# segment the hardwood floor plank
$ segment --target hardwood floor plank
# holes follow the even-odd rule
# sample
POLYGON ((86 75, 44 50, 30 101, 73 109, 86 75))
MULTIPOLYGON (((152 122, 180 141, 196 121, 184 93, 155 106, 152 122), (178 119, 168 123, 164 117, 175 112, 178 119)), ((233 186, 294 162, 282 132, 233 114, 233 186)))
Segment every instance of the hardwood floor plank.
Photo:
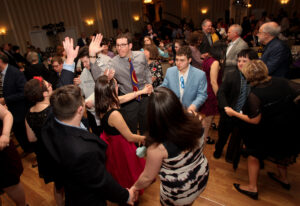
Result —
MULTIPOLYGON (((291 187, 290 191, 285 190, 277 183, 269 178, 266 171, 276 171, 276 165, 272 164, 271 162, 265 161, 265 168, 260 171, 258 190, 259 190, 259 200, 255 201, 239 193, 234 189, 233 184, 234 182, 242 184, 246 184, 248 180, 247 163, 246 159, 241 157, 240 163, 238 169, 234 171, 231 164, 225 162, 224 153, 220 159, 214 159, 212 155, 214 150, 214 145, 207 145, 204 151, 210 165, 210 174, 208 184, 206 189, 194 203, 194 206, 202 205, 213 206, 254 206, 295 206, 300 204, 300 163, 298 157, 298 162, 291 166, 288 171, 291 187)), ((20 179, 24 185, 27 201, 30 206, 55 206, 55 203, 53 195, 53 184, 49 184, 45 185, 42 179, 39 178, 37 168, 32 168, 31 165, 34 157, 33 153, 22 160, 24 168, 24 172, 20 179)), ((156 182, 146 189, 144 193, 140 198, 139 205, 144 206, 156 206, 160 205, 159 200, 159 178, 157 178, 156 182)), ((1 195, 3 206, 14 206, 14 203, 5 195, 1 195)), ((212 131, 210 136, 217 140, 217 131, 212 131)), ((117 205, 112 203, 108 203, 108 205, 117 205)))

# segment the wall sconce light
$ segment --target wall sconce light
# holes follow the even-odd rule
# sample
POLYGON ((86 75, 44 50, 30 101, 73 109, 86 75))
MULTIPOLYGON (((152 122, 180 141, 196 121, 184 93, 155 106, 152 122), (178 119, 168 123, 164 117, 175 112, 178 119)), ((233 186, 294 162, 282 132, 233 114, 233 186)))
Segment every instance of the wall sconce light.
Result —
POLYGON ((280 0, 280 3, 282 4, 286 4, 290 1, 288 0, 280 0))
POLYGON ((85 21, 88 26, 94 25, 94 19, 86 19, 85 21))
POLYGON ((134 15, 133 17, 134 21, 139 21, 140 19, 139 15, 134 15))
POLYGON ((208 10, 207 8, 202 8, 201 11, 202 14, 206 14, 208 10))
POLYGON ((144 4, 148 4, 152 3, 152 0, 144 0, 144 4))
POLYGON ((6 35, 7 32, 5 27, 1 27, 3 28, 0 28, 0 35, 6 35))
POLYGON ((252 6, 252 4, 248 3, 247 6, 247 8, 251 8, 252 6))

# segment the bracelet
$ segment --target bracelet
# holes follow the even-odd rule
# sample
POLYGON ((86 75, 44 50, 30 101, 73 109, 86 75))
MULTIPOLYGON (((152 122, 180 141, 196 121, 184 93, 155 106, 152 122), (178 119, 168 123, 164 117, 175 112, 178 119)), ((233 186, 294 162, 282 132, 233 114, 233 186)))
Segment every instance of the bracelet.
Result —
POLYGON ((96 56, 89 56, 89 58, 96 58, 96 56))

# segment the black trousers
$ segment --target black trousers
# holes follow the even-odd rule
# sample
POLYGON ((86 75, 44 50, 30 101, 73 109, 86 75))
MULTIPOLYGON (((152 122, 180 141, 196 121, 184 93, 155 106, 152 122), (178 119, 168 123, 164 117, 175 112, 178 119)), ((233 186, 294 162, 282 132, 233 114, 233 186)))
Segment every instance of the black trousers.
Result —
POLYGON ((231 133, 231 137, 228 146, 225 158, 230 161, 233 161, 236 157, 237 154, 240 149, 241 141, 241 124, 242 122, 238 119, 234 117, 230 117, 225 114, 224 112, 220 113, 220 119, 218 129, 218 133, 219 137, 217 142, 215 146, 216 152, 217 154, 221 154, 223 150, 223 149, 227 142, 230 135, 231 133))
POLYGON ((147 112, 148 98, 150 98, 146 95, 143 95, 140 101, 135 100, 125 103, 121 105, 121 113, 132 133, 137 134, 137 126, 139 126, 139 131, 141 135, 144 134, 147 129, 147 118, 146 116, 147 112))

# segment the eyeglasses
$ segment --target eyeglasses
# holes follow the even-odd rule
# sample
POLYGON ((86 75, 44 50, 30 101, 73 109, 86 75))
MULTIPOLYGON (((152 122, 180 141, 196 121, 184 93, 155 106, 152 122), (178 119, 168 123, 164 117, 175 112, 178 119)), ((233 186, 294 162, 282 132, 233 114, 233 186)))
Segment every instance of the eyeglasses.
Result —
POLYGON ((180 78, 180 85, 183 90, 184 88, 184 79, 182 75, 180 78))
POLYGON ((122 48, 126 48, 124 47, 128 45, 128 43, 126 44, 116 44, 117 49, 118 47, 122 48))
POLYGON ((53 69, 55 67, 59 67, 59 65, 52 65, 53 69))

